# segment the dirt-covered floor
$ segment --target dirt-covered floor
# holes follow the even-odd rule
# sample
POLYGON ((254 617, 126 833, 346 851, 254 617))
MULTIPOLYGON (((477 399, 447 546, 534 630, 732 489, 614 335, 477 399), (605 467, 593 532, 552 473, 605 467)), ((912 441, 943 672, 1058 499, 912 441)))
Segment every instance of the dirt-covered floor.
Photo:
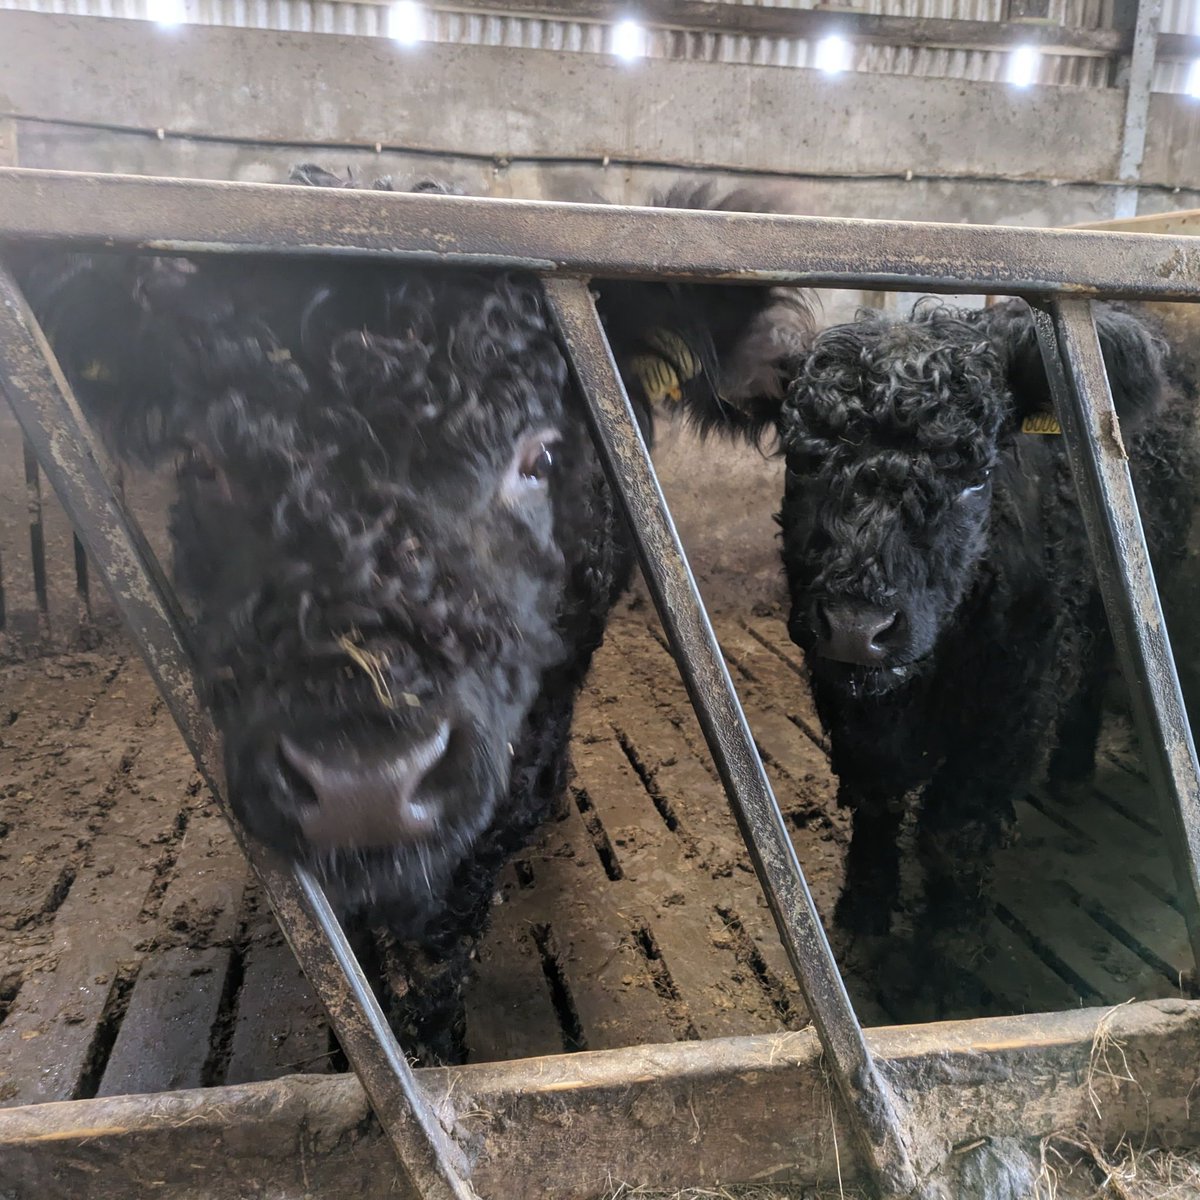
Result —
MULTIPOLYGON (((346 1069, 319 1008, 250 879, 244 861, 205 793, 170 718, 99 589, 74 555, 69 525, 46 496, 39 500, 0 420, 0 541, 8 627, 0 639, 0 1105, 182 1088, 346 1069)), ((801 1028, 809 1020, 657 620, 642 593, 619 608, 580 704, 568 801, 537 844, 506 871, 468 998, 467 1047, 472 1061, 801 1028)), ((954 974, 931 995, 912 971, 903 912, 886 946, 835 945, 863 1023, 1064 1009, 1185 993, 1186 939, 1153 803, 1127 728, 1112 718, 1095 788, 1072 799, 1033 794, 1019 805, 1019 841, 997 858, 994 900, 985 935, 964 946, 954 974)), ((808 697, 801 660, 785 633, 769 510, 777 466, 743 454, 737 471, 700 476, 687 470, 687 446, 668 437, 660 449, 667 488, 714 614, 714 623, 820 912, 830 915, 841 883, 849 823, 835 805, 826 747, 808 697)), ((1099 1168, 1052 1159, 1046 1199, 1089 1196, 1099 1168)), ((1148 1162, 1140 1179, 1100 1195, 1194 1197, 1197 1191, 1145 1191, 1148 1162)), ((160 546, 163 502, 150 492, 143 514, 160 546)))
MULTIPOLYGON (((101 646, 0 668, 0 1016, 0 1098, 9 1103, 237 1081, 340 1065, 321 1016, 248 877, 244 861, 200 785, 181 740, 139 660, 117 636, 101 646)), ((569 801, 535 846, 506 870, 468 999, 468 1049, 473 1061, 800 1028, 808 1018, 653 610, 637 596, 618 613, 579 706, 569 801)), ((1113 724, 1094 793, 1070 802, 1036 794, 1020 805, 1020 840, 996 862, 996 897, 986 937, 965 948, 950 988, 930 997, 906 970, 904 914, 896 922, 891 953, 838 945, 858 1011, 866 1024, 1055 1009, 1180 994, 1186 943, 1152 809, 1119 725, 1113 724)), ((797 657, 778 614, 718 614, 717 629, 818 907, 828 916, 841 884, 847 831, 797 657)))

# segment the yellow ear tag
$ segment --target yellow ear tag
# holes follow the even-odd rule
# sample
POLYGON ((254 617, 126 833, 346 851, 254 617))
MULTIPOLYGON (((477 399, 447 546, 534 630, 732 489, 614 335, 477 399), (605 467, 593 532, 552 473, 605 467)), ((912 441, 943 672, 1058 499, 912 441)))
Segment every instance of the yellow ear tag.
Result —
POLYGON ((634 356, 630 367, 641 383, 651 404, 681 403, 683 394, 683 386, 701 372, 701 363, 688 344, 680 335, 663 328, 653 328, 641 337, 645 344, 658 353, 634 356))
POLYGON ((1021 421, 1021 432, 1027 434, 1052 435, 1062 435, 1062 429, 1055 415, 1051 413, 1039 413, 1027 416, 1021 421))
POLYGON ((646 344, 673 363, 678 374, 677 378, 683 383, 687 383, 701 372, 701 363, 688 344, 680 335, 672 331, 660 327, 649 330, 643 337, 646 344))
POLYGON ((631 362, 631 368, 641 383, 647 398, 652 404, 679 403, 682 399, 682 389, 677 373, 664 359, 651 355, 638 355, 631 362))

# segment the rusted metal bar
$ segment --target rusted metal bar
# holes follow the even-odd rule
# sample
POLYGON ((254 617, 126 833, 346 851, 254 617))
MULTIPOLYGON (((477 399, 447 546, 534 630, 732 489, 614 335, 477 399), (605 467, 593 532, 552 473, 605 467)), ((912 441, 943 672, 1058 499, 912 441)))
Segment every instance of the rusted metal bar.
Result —
POLYGON ((899 1104, 873 1062, 711 626, 604 333, 586 280, 547 279, 546 291, 585 402, 594 439, 634 535, 644 573, 745 842, 861 1146, 880 1188, 889 1196, 907 1196, 915 1185, 899 1104))
POLYGON ((1187 237, 1134 236, 1081 230, 1048 230, 561 204, 541 202, 7 169, 0 169, 0 239, 50 239, 74 245, 186 253, 329 254, 414 258, 454 265, 524 268, 545 273, 721 282, 782 283, 959 293, 1048 296, 1060 293, 1168 300, 1200 300, 1200 246, 1187 237))
POLYGON ((328 1012, 331 1024, 362 1083, 417 1195, 433 1200, 472 1200, 476 1195, 466 1180, 463 1154, 438 1120, 398 1045, 319 886, 303 871, 287 872, 259 845, 245 836, 223 798, 221 761, 217 732, 197 696, 193 663, 176 603, 152 553, 115 495, 103 465, 105 458, 15 280, 0 264, 0 384, 31 447, 93 559, 203 775, 239 839, 297 957, 328 1012))
POLYGON ((1151 783, 1162 804, 1167 845, 1187 923, 1194 959, 1200 968, 1200 770, 1140 518, 1129 465, 1088 300, 1058 300, 1046 310, 1033 310, 1043 356, 1066 445, 1110 626, 1131 697, 1142 754, 1151 783))

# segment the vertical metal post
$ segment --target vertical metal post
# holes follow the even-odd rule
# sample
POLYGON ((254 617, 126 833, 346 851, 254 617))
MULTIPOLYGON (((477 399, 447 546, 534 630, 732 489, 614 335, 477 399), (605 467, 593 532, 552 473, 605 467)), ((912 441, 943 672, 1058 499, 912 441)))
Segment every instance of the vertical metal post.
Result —
POLYGON ((461 1150, 443 1127, 403 1055, 322 890, 304 870, 287 871, 242 832, 223 798, 218 735, 197 697, 192 659, 181 630, 178 608, 154 558, 116 496, 102 464, 105 459, 14 279, 0 264, 0 384, 31 447, 109 589, 197 763, 259 877, 293 951, 326 1008, 333 1027, 399 1157, 401 1167, 415 1193, 427 1200, 475 1200, 461 1150))
POLYGON ((1131 475, 1089 301, 1073 299, 1052 301, 1048 311, 1034 310, 1040 345, 1068 453, 1108 619, 1131 696, 1139 740, 1148 775, 1162 806, 1165 835, 1186 920, 1194 959, 1200 968, 1200 771, 1134 492, 1131 475))
POLYGON ((837 967, 818 914, 696 586, 585 280, 546 279, 545 289, 581 391, 598 451, 631 527, 648 584, 758 876, 864 1154, 882 1191, 889 1196, 909 1195, 916 1182, 895 1097, 876 1068, 837 967))
POLYGON ((1118 167, 1118 179, 1123 186, 1117 190, 1114 201, 1114 217, 1121 220, 1137 215, 1139 181, 1145 146, 1150 98, 1156 62, 1157 42, 1162 13, 1162 0, 1138 0, 1133 46, 1126 86, 1126 100, 1121 149, 1118 167))

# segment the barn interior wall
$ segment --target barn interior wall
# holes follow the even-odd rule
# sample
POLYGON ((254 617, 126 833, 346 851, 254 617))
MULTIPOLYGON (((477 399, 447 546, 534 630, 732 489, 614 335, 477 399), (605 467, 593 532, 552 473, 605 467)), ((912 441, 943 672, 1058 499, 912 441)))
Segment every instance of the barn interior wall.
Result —
MULTIPOLYGON (((602 56, 464 45, 398 47, 382 39, 196 27, 161 30, 147 22, 0 12, 0 119, 13 118, 21 166, 251 181, 278 181, 298 161, 312 161, 368 179, 390 174, 400 186, 419 178, 441 178, 472 194, 639 203, 685 174, 726 186, 760 186, 774 191, 789 210, 819 215, 1045 226, 1102 220, 1112 215, 1123 103, 1120 90, 1036 87, 1023 91, 981 82, 852 73, 832 78, 815 71, 663 60, 628 66, 602 56)), ((712 601, 765 602, 780 598, 773 514, 781 491, 779 462, 746 447, 698 446, 692 436, 668 423, 660 431, 657 459, 665 490, 712 601)), ((1183 96, 1155 95, 1151 108, 1140 212, 1200 207, 1200 106, 1183 96)), ((848 318, 861 303, 907 305, 913 297, 826 292, 821 297, 823 324, 848 318)))

